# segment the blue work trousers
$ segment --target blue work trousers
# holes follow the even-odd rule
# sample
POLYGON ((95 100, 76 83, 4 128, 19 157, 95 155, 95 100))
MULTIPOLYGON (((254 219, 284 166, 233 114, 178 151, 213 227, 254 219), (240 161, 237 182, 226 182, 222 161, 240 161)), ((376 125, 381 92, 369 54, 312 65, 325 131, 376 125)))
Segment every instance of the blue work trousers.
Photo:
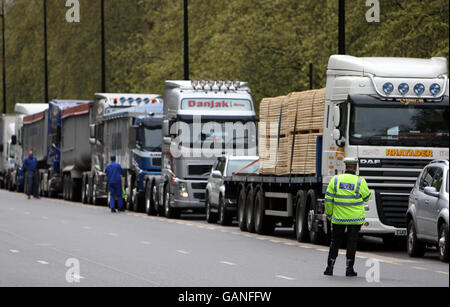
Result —
POLYGON ((26 173, 27 195, 30 196, 33 194, 33 196, 37 197, 39 192, 38 189, 38 175, 36 171, 27 171, 26 173))
POLYGON ((111 209, 115 209, 115 200, 117 196, 118 201, 118 205, 119 209, 123 209, 123 203, 122 188, 122 184, 120 183, 111 183, 109 184, 110 200, 110 207, 111 209))

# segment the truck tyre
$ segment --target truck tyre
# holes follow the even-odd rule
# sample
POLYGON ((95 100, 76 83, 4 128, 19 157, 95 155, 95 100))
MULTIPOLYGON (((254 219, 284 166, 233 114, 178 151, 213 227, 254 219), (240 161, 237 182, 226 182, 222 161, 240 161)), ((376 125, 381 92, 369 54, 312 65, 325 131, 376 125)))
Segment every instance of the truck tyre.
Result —
POLYGON ((145 203, 146 211, 147 215, 151 216, 155 216, 157 215, 157 211, 153 200, 153 185, 148 181, 147 180, 145 191, 145 203))
POLYGON ((171 219, 175 219, 179 217, 179 213, 176 209, 171 207, 170 205, 171 201, 171 196, 169 192, 169 187, 168 189, 167 183, 164 190, 164 211, 166 218, 171 219))
POLYGON ((299 191, 297 194, 296 201, 296 207, 295 226, 295 230, 296 238, 298 242, 309 242, 309 234, 307 221, 306 204, 306 199, 305 195, 303 191, 299 191))
POLYGON ((94 182, 92 190, 92 202, 95 206, 99 206, 100 205, 100 201, 97 197, 97 186, 94 182))
POLYGON ((221 196, 219 200, 218 215, 219 218, 218 223, 223 226, 230 226, 232 223, 232 218, 230 214, 226 209, 225 206, 225 202, 223 197, 221 196))
POLYGON ((309 234, 310 242, 314 244, 320 244, 324 242, 325 238, 324 233, 319 230, 314 230, 313 225, 314 220, 314 215, 316 212, 315 207, 316 209, 316 202, 317 200, 315 191, 311 189, 312 190, 309 190, 306 198, 307 200, 307 204, 306 208, 308 209, 308 212, 306 212, 307 216, 308 230, 309 234))
POLYGON ((239 196, 237 206, 237 216, 240 230, 243 231, 247 231, 246 222, 246 201, 247 195, 245 187, 242 187, 239 193, 239 196))
POLYGON ((439 248, 440 260, 444 262, 448 262, 449 260, 449 244, 448 246, 449 240, 449 226, 445 223, 444 223, 440 226, 439 233, 439 248))
POLYGON ((265 235, 272 234, 275 228, 275 224, 270 217, 265 215, 266 205, 264 194, 264 191, 260 188, 258 188, 256 194, 254 202, 254 217, 255 215, 254 221, 256 234, 257 233, 261 235, 265 235))
POLYGON ((249 188, 246 200, 246 226, 247 230, 251 233, 255 233, 255 228, 254 209, 254 192, 253 188, 249 188))
POLYGON ((88 203, 87 188, 86 179, 83 175, 81 186, 81 201, 83 204, 87 204, 88 203))
POLYGON ((208 223, 212 224, 217 222, 218 218, 216 214, 212 212, 211 211, 211 205, 209 200, 209 196, 207 192, 206 194, 205 201, 206 215, 206 219, 207 223, 208 223))
POLYGON ((407 250, 410 257, 423 257, 425 253, 425 244, 417 239, 417 235, 413 219, 412 218, 409 222, 407 232, 407 250))

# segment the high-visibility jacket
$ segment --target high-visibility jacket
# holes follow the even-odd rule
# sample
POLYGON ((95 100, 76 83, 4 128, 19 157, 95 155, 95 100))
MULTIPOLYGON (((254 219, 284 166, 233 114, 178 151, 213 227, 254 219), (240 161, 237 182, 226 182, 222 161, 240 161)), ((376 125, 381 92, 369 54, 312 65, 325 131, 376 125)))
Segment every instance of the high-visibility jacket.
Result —
POLYGON ((361 177, 351 174, 344 174, 335 176, 329 184, 325 198, 325 206, 328 219, 334 224, 349 225, 361 225, 365 224, 365 207, 364 203, 369 201, 371 198, 371 193, 365 179, 361 177))

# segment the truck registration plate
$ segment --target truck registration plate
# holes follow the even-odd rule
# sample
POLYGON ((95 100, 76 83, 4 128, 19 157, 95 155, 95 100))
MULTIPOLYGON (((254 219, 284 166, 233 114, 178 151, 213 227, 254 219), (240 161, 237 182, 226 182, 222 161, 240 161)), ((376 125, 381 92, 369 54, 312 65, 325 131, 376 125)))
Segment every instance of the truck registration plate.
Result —
POLYGON ((407 230, 396 230, 395 233, 396 236, 407 236, 407 230))

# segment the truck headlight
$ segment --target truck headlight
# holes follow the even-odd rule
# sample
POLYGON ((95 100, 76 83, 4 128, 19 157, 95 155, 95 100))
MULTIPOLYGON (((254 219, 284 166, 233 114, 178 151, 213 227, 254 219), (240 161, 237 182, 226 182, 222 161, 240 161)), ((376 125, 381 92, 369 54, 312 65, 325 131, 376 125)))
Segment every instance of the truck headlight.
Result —
POLYGON ((184 198, 188 198, 189 196, 186 184, 182 182, 182 183, 179 184, 179 190, 180 196, 184 198))

